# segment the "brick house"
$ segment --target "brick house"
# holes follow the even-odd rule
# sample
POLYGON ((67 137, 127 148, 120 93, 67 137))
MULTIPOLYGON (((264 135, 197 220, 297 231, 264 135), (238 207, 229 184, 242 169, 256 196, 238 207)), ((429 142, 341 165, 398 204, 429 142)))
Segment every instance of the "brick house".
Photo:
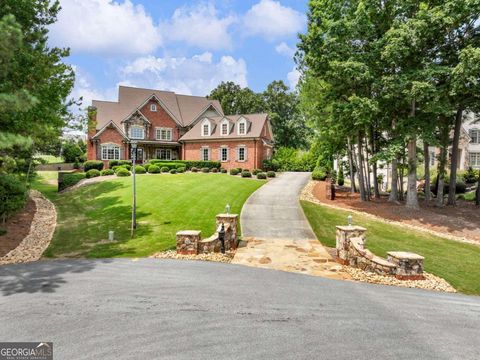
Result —
POLYGON ((145 163, 151 159, 174 160, 205 160, 220 161, 225 169, 237 167, 252 169, 261 168, 263 160, 271 158, 273 147, 273 136, 268 114, 224 115, 220 102, 203 97, 180 95, 171 92, 120 86, 118 100, 114 102, 93 100, 91 108, 91 122, 96 125, 88 132, 87 160, 103 160, 107 166, 109 160, 131 159, 130 141, 134 140, 138 142, 137 158, 139 163, 145 163))

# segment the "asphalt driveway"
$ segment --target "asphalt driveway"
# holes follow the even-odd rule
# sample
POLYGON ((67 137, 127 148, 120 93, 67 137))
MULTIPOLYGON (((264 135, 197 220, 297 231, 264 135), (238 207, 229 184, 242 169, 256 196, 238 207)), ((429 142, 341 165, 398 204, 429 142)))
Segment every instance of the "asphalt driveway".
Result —
POLYGON ((306 219, 299 203, 299 196, 302 190, 308 182, 311 175, 310 173, 290 172, 286 172, 278 174, 278 177, 270 181, 259 189, 249 197, 242 210, 241 217, 242 236, 260 239, 275 239, 306 240, 317 239, 306 219))
POLYGON ((283 272, 216 263, 145 259, 137 260, 118 259, 114 260, 90 260, 46 261, 21 265, 0 266, 0 312, 2 316, 0 334, 1 341, 54 341, 54 359, 355 359, 480 359, 480 298, 334 280, 283 272))

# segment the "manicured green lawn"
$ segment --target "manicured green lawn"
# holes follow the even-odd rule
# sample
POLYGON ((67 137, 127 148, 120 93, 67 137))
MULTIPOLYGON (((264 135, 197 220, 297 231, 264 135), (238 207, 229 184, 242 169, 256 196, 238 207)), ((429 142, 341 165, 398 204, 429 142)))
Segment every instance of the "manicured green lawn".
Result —
POLYGON ((231 213, 239 213, 244 203, 251 193, 266 182, 258 180, 244 179, 224 174, 198 174, 188 173, 175 175, 137 175, 137 214, 138 226, 134 238, 130 237, 131 206, 132 200, 132 178, 118 178, 85 186, 73 191, 62 194, 55 194, 53 187, 37 181, 32 186, 43 192, 55 203, 58 214, 58 224, 51 244, 43 255, 49 257, 138 257, 147 256, 159 251, 176 248, 175 233, 180 230, 202 230, 202 237, 209 237, 215 231, 215 215, 223 212, 227 203, 231 205, 231 213), (108 230, 114 230, 116 242, 107 242, 108 230))
MULTIPOLYGON (((367 227, 367 248, 379 256, 386 257, 387 250, 408 251, 417 253, 425 257, 425 270, 445 279, 458 290, 465 293, 480 295, 480 246, 456 242, 421 232, 417 232, 397 226, 388 224, 354 214, 353 218, 354 224, 367 227)), ((335 247, 335 225, 346 225, 349 212, 325 207, 305 201, 301 202, 305 213, 319 241, 329 247, 335 247)))

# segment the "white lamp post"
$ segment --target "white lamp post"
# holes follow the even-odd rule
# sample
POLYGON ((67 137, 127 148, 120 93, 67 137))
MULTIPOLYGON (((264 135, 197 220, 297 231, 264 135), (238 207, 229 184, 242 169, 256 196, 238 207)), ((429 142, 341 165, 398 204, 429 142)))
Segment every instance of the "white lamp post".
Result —
POLYGON ((136 220, 136 174, 135 167, 136 163, 137 141, 132 141, 130 142, 131 146, 132 156, 133 180, 133 201, 132 214, 131 235, 133 238, 133 233, 136 228, 137 225, 136 220))

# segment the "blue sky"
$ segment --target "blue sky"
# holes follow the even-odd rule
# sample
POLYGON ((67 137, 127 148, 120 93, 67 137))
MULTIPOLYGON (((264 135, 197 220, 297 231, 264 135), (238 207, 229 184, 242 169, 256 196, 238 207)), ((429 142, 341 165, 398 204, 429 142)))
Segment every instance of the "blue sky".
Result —
POLYGON ((189 1, 171 0, 167 1, 149 0, 61 0, 62 9, 55 24, 50 29, 50 45, 71 47, 71 56, 66 60, 76 69, 77 77, 73 96, 84 96, 84 104, 88 105, 91 99, 116 100, 118 84, 169 90, 186 94, 205 95, 220 82, 230 80, 260 92, 273 80, 281 79, 291 86, 295 86, 298 76, 293 59, 298 33, 306 30, 307 1, 281 0, 225 0, 189 1))

